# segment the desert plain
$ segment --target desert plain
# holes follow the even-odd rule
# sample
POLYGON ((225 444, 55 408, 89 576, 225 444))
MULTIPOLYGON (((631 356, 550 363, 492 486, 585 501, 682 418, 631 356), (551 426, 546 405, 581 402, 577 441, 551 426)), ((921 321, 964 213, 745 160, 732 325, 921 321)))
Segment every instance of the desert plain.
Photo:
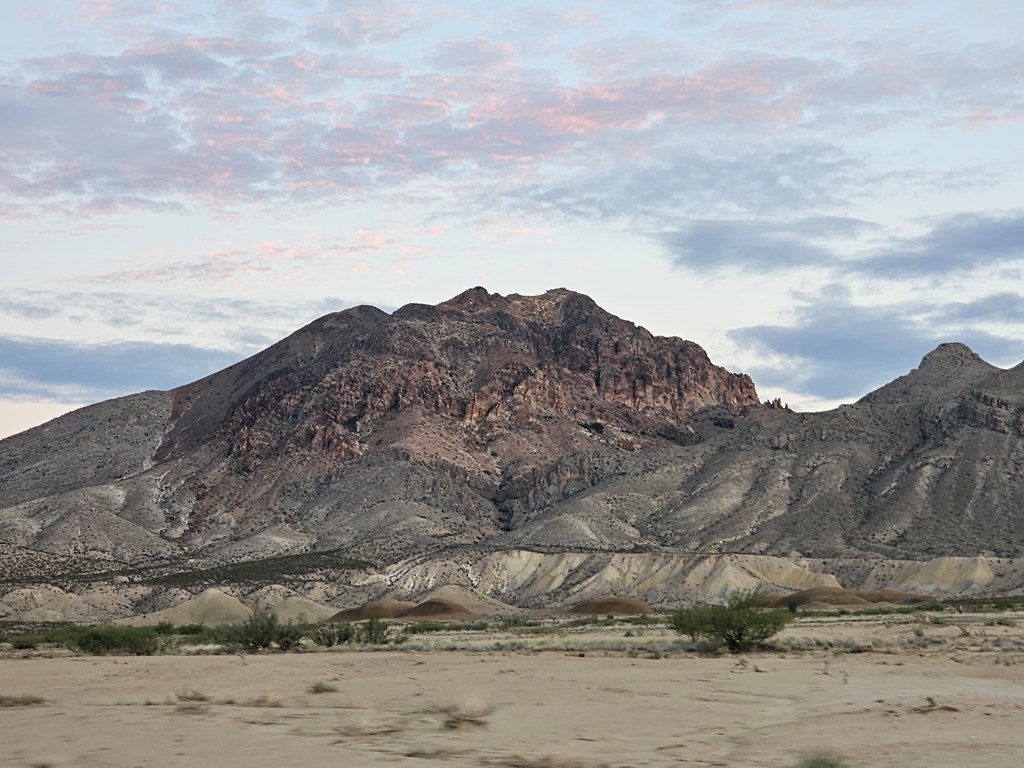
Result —
POLYGON ((843 765, 902 768, 974 767, 1019 768, 1024 762, 1024 615, 915 616, 802 616, 775 639, 775 648, 748 654, 699 655, 668 628, 615 626, 566 627, 528 634, 457 631, 418 636, 386 650, 325 650, 305 653, 211 654, 198 647, 177 655, 142 657, 91 657, 5 650, 0 659, 0 712, 0 765, 16 768, 112 768, 202 766, 490 766, 516 768, 625 768, 629 766, 795 766, 810 755, 831 752, 843 765))

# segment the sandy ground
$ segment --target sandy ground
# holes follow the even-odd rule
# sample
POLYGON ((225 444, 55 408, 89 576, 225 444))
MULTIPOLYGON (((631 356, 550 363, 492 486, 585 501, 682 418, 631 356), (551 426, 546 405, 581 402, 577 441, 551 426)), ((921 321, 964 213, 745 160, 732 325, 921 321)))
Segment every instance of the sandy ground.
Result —
POLYGON ((0 658, 0 695, 44 696, 44 705, 0 708, 0 766, 69 766, 91 768, 242 766, 492 766, 570 768, 694 765, 788 767, 810 752, 833 749, 854 766, 947 767, 978 766, 1019 768, 1024 762, 1024 655, 941 646, 854 654, 825 650, 713 657, 684 653, 629 656, 589 652, 350 651, 297 654, 99 658, 0 658), (312 694, 310 687, 319 681, 338 690, 312 694))

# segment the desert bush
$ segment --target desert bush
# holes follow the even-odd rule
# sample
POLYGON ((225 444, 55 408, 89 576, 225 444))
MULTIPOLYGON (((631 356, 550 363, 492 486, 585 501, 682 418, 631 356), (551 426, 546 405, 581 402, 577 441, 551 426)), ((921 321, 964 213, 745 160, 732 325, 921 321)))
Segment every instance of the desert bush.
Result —
POLYGON ((162 621, 154 626, 155 633, 162 636, 193 636, 206 634, 208 628, 202 623, 176 625, 172 622, 168 621, 162 621))
POLYGON ((151 627, 107 626, 79 628, 70 634, 66 644, 83 653, 91 655, 152 655, 158 652, 160 646, 156 631, 151 627))
POLYGON ((332 647, 353 642, 356 634, 355 628, 350 623, 328 623, 310 627, 308 638, 314 643, 323 647, 332 647))
POLYGON ((501 619, 497 627, 503 631, 509 631, 516 628, 523 627, 537 626, 541 623, 538 619, 533 619, 516 616, 511 616, 501 619))
POLYGON ((490 629, 490 623, 486 621, 460 622, 448 622, 427 620, 427 621, 414 622, 405 624, 402 631, 408 635, 426 634, 444 632, 483 631, 490 629))
POLYGON ((275 614, 270 612, 255 613, 247 620, 239 624, 220 628, 215 635, 217 639, 223 642, 234 643, 247 650, 253 651, 270 649, 275 647, 281 650, 290 650, 296 648, 309 631, 309 626, 302 624, 298 624, 290 620, 283 625, 275 614))
POLYGON ((793 617, 788 611, 758 608, 756 591, 738 590, 731 593, 725 605, 711 605, 705 604, 679 610, 672 614, 668 624, 678 632, 688 635, 697 643, 725 645, 732 652, 746 651, 758 647, 782 630, 793 617))
POLYGON ((680 634, 688 635, 695 644, 705 638, 710 638, 709 630, 713 625, 713 618, 714 610, 720 607, 707 604, 699 604, 688 608, 679 610, 673 613, 669 620, 670 627, 680 634))
POLYGON ((390 631, 390 627, 379 618, 373 617, 360 626, 358 638, 360 642, 376 645, 388 644, 390 631))
POLYGON ((290 620, 283 624, 278 624, 277 631, 274 638, 274 642, 280 650, 285 651, 293 650, 299 648, 302 640, 308 633, 310 629, 309 625, 302 623, 297 623, 290 620))

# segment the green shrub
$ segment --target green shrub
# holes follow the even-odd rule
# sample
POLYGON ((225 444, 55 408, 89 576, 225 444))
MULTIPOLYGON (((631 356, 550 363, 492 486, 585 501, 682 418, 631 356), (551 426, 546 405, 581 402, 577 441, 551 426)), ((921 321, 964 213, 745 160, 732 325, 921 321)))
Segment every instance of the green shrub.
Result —
POLYGON ((250 618, 239 624, 221 628, 215 633, 215 637, 222 642, 234 643, 249 651, 264 650, 276 647, 281 650, 290 650, 296 648, 309 631, 309 626, 292 622, 291 619, 283 625, 275 614, 270 612, 253 613, 250 618))
POLYGON ((323 647, 332 647, 353 642, 356 634, 355 627, 348 623, 328 623, 310 627, 308 638, 314 643, 323 647))
POLYGON ((159 651, 159 643, 156 631, 151 627, 107 626, 80 628, 72 634, 68 644, 82 653, 93 655, 151 655, 159 651))
POLYGON ((279 624, 274 640, 278 648, 283 651, 293 650, 300 647, 302 639, 308 634, 310 627, 304 623, 297 623, 290 620, 284 624, 279 624))
POLYGON ((731 651, 736 652, 750 650, 763 644, 783 629, 793 617, 787 610, 768 610, 758 607, 756 591, 738 590, 731 593, 725 605, 713 605, 703 604, 673 612, 669 622, 670 626, 681 634, 687 634, 697 643, 724 645, 731 651))
POLYGON ((451 622, 427 620, 404 624, 402 631, 407 635, 427 634, 432 633, 476 631, 487 631, 491 626, 489 622, 485 621, 459 622, 451 622))
POLYGON ((708 604, 699 604, 688 608, 679 610, 673 613, 669 620, 669 626, 678 633, 688 635, 694 643, 709 637, 709 630, 713 625, 714 621, 713 617, 715 609, 721 607, 708 604))
POLYGON ((169 621, 162 621, 155 625, 154 630, 157 635, 166 636, 193 636, 206 634, 207 629, 203 623, 177 625, 169 621))
POLYGON ((498 627, 503 631, 509 631, 516 628, 523 627, 537 626, 541 623, 534 619, 529 619, 517 616, 510 616, 500 620, 498 627))
POLYGON ((372 617, 360 627, 359 636, 359 640, 364 643, 376 645, 386 644, 389 640, 390 628, 387 624, 378 618, 372 617))

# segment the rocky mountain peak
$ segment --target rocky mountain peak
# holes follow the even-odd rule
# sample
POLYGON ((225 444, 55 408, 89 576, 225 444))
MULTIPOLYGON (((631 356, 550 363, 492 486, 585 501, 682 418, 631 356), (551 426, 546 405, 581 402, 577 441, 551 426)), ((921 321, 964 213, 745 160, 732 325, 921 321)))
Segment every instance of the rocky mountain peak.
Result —
POLYGON ((862 398, 861 403, 892 404, 916 402, 949 396, 989 378, 1000 370, 985 361, 964 343, 943 343, 924 356, 918 368, 862 398))
POLYGON ((984 368, 987 372, 993 368, 968 346, 958 342, 948 342, 940 344, 933 350, 924 356, 918 367, 917 371, 930 371, 941 370, 946 373, 960 369, 969 369, 984 368))
POLYGON ((501 472, 535 464, 575 452, 594 436, 579 424, 599 424, 622 445, 636 447, 663 439, 692 444, 763 410, 750 377, 716 367, 698 345, 675 338, 658 337, 601 309, 590 297, 561 288, 535 296, 501 295, 477 286, 435 306, 410 303, 390 315, 365 306, 326 316, 253 357, 222 372, 172 392, 172 424, 156 458, 184 457, 201 448, 229 458, 232 470, 252 473, 283 456, 303 456, 327 473, 336 464, 386 452, 398 446, 416 460, 449 462, 470 469, 493 464, 501 472), (494 446, 510 440, 517 446, 494 446))
POLYGON ((492 309, 499 305, 507 303, 499 293, 491 294, 485 287, 477 286, 465 291, 438 305, 438 309, 457 309, 470 312, 492 309))

